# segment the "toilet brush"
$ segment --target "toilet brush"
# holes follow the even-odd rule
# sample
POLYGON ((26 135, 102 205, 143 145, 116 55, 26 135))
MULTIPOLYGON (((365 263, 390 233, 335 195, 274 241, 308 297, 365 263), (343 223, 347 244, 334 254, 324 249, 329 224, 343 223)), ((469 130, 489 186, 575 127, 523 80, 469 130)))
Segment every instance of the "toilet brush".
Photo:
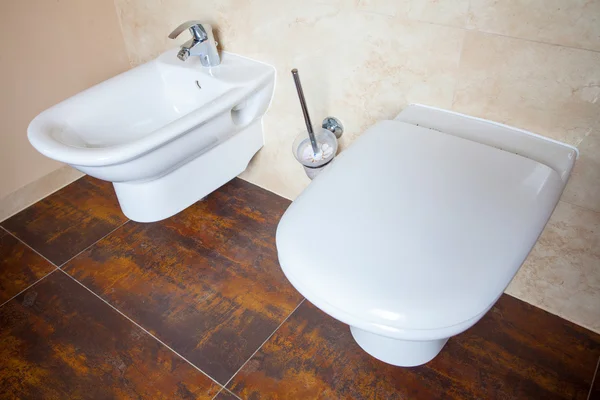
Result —
POLYGON ((298 71, 295 67, 291 72, 293 76, 304 118, 313 153, 313 158, 315 161, 322 160, 323 154, 320 148, 317 143, 308 111, 298 71))

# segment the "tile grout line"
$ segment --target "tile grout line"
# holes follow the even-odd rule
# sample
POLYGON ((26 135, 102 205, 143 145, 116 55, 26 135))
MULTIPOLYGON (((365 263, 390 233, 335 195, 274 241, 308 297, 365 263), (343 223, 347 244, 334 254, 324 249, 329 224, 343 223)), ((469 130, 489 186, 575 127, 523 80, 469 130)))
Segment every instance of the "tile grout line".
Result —
POLYGON ((562 202, 578 208, 585 211, 589 211, 598 214, 600 214, 600 211, 599 211, 579 205, 570 201, 559 199, 559 202, 562 202))
MULTIPOLYGON (((278 326, 266 339, 248 359, 244 363, 232 376, 223 386, 225 388, 233 379, 243 368, 254 356, 271 338, 279 329, 295 312, 304 302, 306 298, 302 298, 300 302, 290 313, 278 326)), ((232 392, 234 395, 236 394, 232 392)))
POLYGON ((587 400, 591 400, 592 390, 594 389, 594 385, 595 381, 598 377, 598 370, 600 367, 600 358, 599 356, 595 371, 594 372, 588 393, 587 400))
POLYGON ((450 109, 454 111, 454 106, 456 98, 456 92, 459 87, 460 79, 460 73, 465 45, 467 38, 467 33, 465 32, 462 38, 461 44, 460 45, 460 49, 458 53, 458 59, 456 69, 456 77, 452 93, 452 97, 450 105, 450 109))
POLYGON ((16 240, 24 245, 24 246, 32 251, 43 259, 47 261, 50 265, 54 267, 52 271, 49 272, 28 286, 24 289, 20 291, 9 299, 2 303, 0 306, 0 308, 15 298, 35 285, 56 271, 59 267, 37 251, 32 247, 16 236, 11 232, 7 229, 0 225, 0 229, 4 230, 5 232, 16 240))
POLYGON ((398 14, 392 15, 377 12, 357 11, 361 14, 373 15, 406 22, 413 22, 425 24, 464 31, 484 34, 522 41, 539 44, 559 47, 587 52, 600 53, 600 50, 598 50, 570 45, 562 44, 516 36, 491 31, 487 31, 476 27, 468 27, 468 19, 471 9, 471 5, 469 1, 469 6, 465 18, 465 22, 462 26, 454 25, 447 23, 437 22, 398 14))
POLYGON ((213 400, 217 399, 218 395, 224 392, 226 392, 231 395, 235 397, 237 399, 242 400, 241 398, 231 391, 224 387, 211 399, 213 400))
POLYGON ((471 11, 471 2, 469 2, 464 24, 461 26, 453 25, 448 23, 436 22, 419 18, 409 17, 407 14, 405 15, 398 14, 392 15, 379 12, 363 11, 358 10, 359 14, 373 15, 402 21, 422 23, 446 28, 463 30, 469 32, 473 32, 486 34, 510 39, 514 39, 532 43, 561 47, 569 49, 577 50, 595 53, 600 53, 600 50, 582 47, 577 47, 573 45, 562 44, 516 36, 484 30, 476 27, 468 28, 469 14, 471 11))
POLYGON ((2 227, 8 234, 31 250, 36 254, 41 257, 48 262, 53 266, 56 268, 59 268, 56 264, 47 258, 27 243, 23 240, 18 237, 8 230, 6 228, 2 227))
MULTIPOLYGON (((523 41, 533 43, 564 48, 580 51, 587 52, 596 53, 600 53, 600 51, 596 50, 560 44, 547 42, 531 39, 520 37, 512 36, 504 34, 488 31, 481 30, 474 28, 469 28, 465 27, 463 28, 459 28, 467 31, 480 33, 511 39, 523 41)), ((450 26, 448 25, 442 25, 445 26, 450 26)))
POLYGON ((91 293, 111 308, 121 315, 140 329, 147 334, 171 351, 195 369, 207 377, 221 388, 225 387, 191 362, 176 351, 153 334, 129 317, 107 301, 93 291, 82 283, 70 275, 65 271, 58 267, 57 270, 63 273, 68 277, 91 293))
POLYGON ((71 261, 78 256, 89 249, 96 244, 116 231, 131 221, 132 220, 128 220, 118 226, 88 246, 64 262, 59 266, 56 266, 60 269, 66 265, 67 263, 71 261))
POLYGON ((1 304, 0 303, 0 308, 17 297, 21 294, 28 290, 44 279, 46 278, 58 270, 59 270, 59 268, 55 266, 55 268, 41 278, 37 280, 33 283, 1 304))
POLYGON ((78 253, 59 266, 47 258, 30 245, 23 240, 18 237, 10 231, 4 227, 0 225, 0 230, 4 231, 9 235, 39 256, 48 262, 54 269, 25 288, 4 302, 0 304, 0 308, 44 279, 53 273, 57 270, 61 270, 62 266, 63 266, 68 262, 90 248, 91 247, 129 222, 129 219, 123 223, 78 253))
POLYGON ((467 41, 468 31, 469 16, 471 11, 471 0, 469 0, 467 6, 467 11, 463 23, 463 35, 460 47, 457 66, 455 74, 455 78, 454 87, 452 93, 452 97, 450 105, 450 110, 454 110, 454 105, 455 105, 457 89, 459 88, 461 67, 463 62, 463 55, 465 48, 465 42, 467 41))
MULTIPOLYGON (((467 27, 467 23, 463 26, 458 26, 445 23, 436 22, 415 18, 406 17, 398 15, 396 16, 387 16, 389 17, 411 22, 423 23, 446 28, 462 30, 468 32, 478 33, 523 41, 531 43, 560 47, 580 51, 596 53, 600 53, 600 50, 598 50, 556 43, 549 42, 504 34, 480 29, 475 27, 471 28, 467 27)), ((375 15, 386 16, 385 14, 371 13, 375 15)), ((470 11, 470 4, 469 6, 469 13, 470 11)))

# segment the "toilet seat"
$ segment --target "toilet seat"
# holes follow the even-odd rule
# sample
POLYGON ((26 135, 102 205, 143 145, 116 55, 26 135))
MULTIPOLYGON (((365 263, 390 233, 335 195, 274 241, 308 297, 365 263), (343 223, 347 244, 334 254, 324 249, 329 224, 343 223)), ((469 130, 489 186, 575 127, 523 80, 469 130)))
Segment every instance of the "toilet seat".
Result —
POLYGON ((558 172, 546 165, 525 157, 438 131, 394 120, 380 122, 362 135, 345 151, 294 201, 280 221, 276 238, 280 264, 291 283, 309 300, 332 316, 353 326, 376 334, 411 340, 428 340, 451 336, 469 327, 490 309, 509 283, 537 240, 556 204, 565 184, 558 172))

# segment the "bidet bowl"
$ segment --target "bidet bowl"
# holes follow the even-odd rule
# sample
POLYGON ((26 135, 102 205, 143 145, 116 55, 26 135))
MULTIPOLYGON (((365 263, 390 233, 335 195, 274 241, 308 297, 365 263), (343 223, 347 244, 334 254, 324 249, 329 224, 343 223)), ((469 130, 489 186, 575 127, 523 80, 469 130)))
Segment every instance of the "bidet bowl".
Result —
POLYGON ((173 215, 216 189, 243 171, 252 157, 263 146, 262 119, 272 99, 275 79, 275 69, 271 66, 230 53, 223 53, 221 66, 209 68, 202 67, 196 56, 183 63, 176 58, 177 49, 171 49, 157 58, 86 90, 44 111, 31 122, 28 129, 28 137, 32 145, 43 154, 97 178, 113 182, 123 211, 131 219, 142 222, 156 221, 173 215))

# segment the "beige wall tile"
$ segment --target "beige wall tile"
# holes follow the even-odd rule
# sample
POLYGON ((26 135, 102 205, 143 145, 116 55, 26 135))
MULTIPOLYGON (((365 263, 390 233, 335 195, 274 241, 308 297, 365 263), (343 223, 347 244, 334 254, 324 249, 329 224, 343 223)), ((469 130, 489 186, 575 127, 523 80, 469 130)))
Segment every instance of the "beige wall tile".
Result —
POLYGON ((406 15, 411 19, 459 27, 463 29, 466 25, 469 6, 469 0, 410 0, 409 10, 406 15))
POLYGON ((391 16, 396 16, 400 18, 446 25, 463 28, 466 26, 469 6, 469 0, 400 0, 396 1, 392 0, 357 0, 355 8, 359 12, 373 13, 391 16))
POLYGON ((293 66, 299 69, 313 120, 316 124, 329 114, 341 119, 347 128, 340 144, 343 149, 367 128, 378 120, 395 117, 403 107, 412 102, 422 102, 447 108, 451 102, 459 53, 464 31, 408 21, 398 22, 384 16, 349 13, 323 19, 314 28, 318 30, 327 26, 355 26, 367 34, 353 42, 344 41, 343 33, 335 30, 327 34, 337 47, 332 59, 328 45, 311 54, 290 52, 289 56, 274 63, 279 71, 277 90, 272 108, 265 119, 265 128, 267 144, 251 167, 242 177, 290 198, 295 198, 309 182, 303 175, 302 170, 291 154, 291 146, 296 134, 305 130, 297 97, 289 71, 293 66), (281 131, 282 126, 291 128, 286 132, 281 131))
POLYGON ((555 46, 475 32, 468 32, 465 39, 454 103, 455 110, 519 127, 578 146, 591 132, 600 129, 600 103, 585 92, 600 83, 600 54, 592 52, 555 46))
POLYGON ((458 81, 453 106, 454 110, 519 127, 572 144, 580 148, 581 154, 565 195, 565 200, 600 212, 600 191, 597 186, 600 179, 598 140, 600 136, 600 53, 562 47, 474 32, 468 32, 465 39, 458 81))
POLYGON ((379 119, 395 117, 409 102, 420 102, 450 108, 464 31, 452 28, 405 20, 398 20, 381 14, 360 12, 344 3, 312 1, 299 3, 292 1, 271 2, 267 0, 218 2, 210 5, 190 1, 182 2, 181 11, 171 3, 166 4, 117 0, 118 7, 129 52, 134 63, 142 62, 179 43, 164 39, 170 30, 191 15, 202 15, 220 29, 220 42, 224 48, 274 65, 278 72, 274 101, 264 121, 266 144, 241 177, 288 198, 295 198, 309 182, 300 166, 292 156, 291 145, 296 135, 305 129, 290 70, 295 67, 299 69, 312 118, 316 126, 326 115, 335 115, 348 127, 341 144, 344 148, 362 131, 379 119), (341 27, 352 27, 351 32, 341 27))
POLYGON ((401 15, 405 15, 408 11, 410 7, 410 0, 399 0, 395 1, 385 0, 358 0, 356 10, 363 12, 367 12, 381 14, 390 16, 401 15))
POLYGON ((19 212, 31 205, 83 176, 85 175, 79 171, 74 169, 66 165, 35 181, 30 183, 6 196, 0 199, 0 222, 19 212))
POLYGON ((345 0, 306 0, 302 2, 261 0, 210 0, 199 2, 192 0, 175 0, 170 2, 126 0, 115 0, 130 60, 135 65, 151 60, 167 49, 175 47, 187 40, 185 36, 174 40, 168 39, 168 34, 182 22, 192 19, 198 19, 214 26, 221 49, 240 53, 244 51, 269 55, 269 59, 282 58, 280 52, 297 54, 306 49, 310 51, 323 46, 329 32, 336 30, 347 36, 352 32, 335 27, 324 27, 328 30, 316 31, 310 28, 322 19, 330 17, 349 6, 345 0), (296 38, 293 33, 300 35, 296 38))
MULTIPOLYGON (((506 5, 474 0, 471 15, 466 0, 307 0, 302 2, 261 0, 177 0, 169 1, 115 0, 131 62, 137 65, 186 40, 169 41, 165 36, 184 20, 198 19, 212 23, 216 26, 221 48, 273 64, 278 72, 274 101, 264 120, 265 146, 255 157, 241 177, 293 200, 310 183, 290 152, 295 135, 305 129, 290 70, 295 67, 299 69, 312 118, 316 126, 327 114, 340 117, 347 130, 341 141, 342 148, 346 147, 369 126, 378 120, 393 117, 410 102, 420 102, 509 124, 579 146, 581 155, 564 196, 565 201, 598 210, 599 189, 600 77, 600 53, 560 47, 454 28, 464 26, 468 17, 472 28, 492 30, 503 24, 495 19, 510 18, 508 26, 524 24, 525 11, 549 15, 541 1, 529 2, 531 10, 521 10, 523 2, 508 1, 512 11, 505 11, 506 5)), ((598 315, 592 305, 600 299, 597 288, 598 243, 597 214, 562 202, 536 248, 507 292, 598 331, 598 315)), ((519 27, 512 34, 540 41, 547 40, 553 28, 539 28, 539 37, 527 37, 534 29, 519 27)), ((583 44, 594 29, 578 27, 571 30, 583 44)), ((588 23, 593 17, 585 14, 580 21, 588 23)))
POLYGON ((572 0, 568 1, 560 0, 471 0, 468 22, 468 27, 482 31, 509 36, 585 49, 600 50, 600 0, 572 0))
POLYGON ((539 240, 519 272, 507 289, 508 293, 557 315, 584 326, 596 332, 600 332, 600 214, 564 202, 560 202, 539 240))
POLYGON ((594 131, 587 137, 583 141, 579 146, 580 156, 576 163, 569 182, 562 197, 564 201, 581 206, 588 209, 600 212, 600 131, 594 131))
MULTIPOLYGON (((68 0, 58 1, 36 0, 0 1, 0 48, 2 52, 0 69, 0 199, 7 197, 24 186, 60 168, 62 164, 43 156, 34 149, 27 140, 27 128, 30 121, 43 110, 91 86, 128 69, 129 64, 119 23, 112 1, 98 0, 68 0)), ((51 193, 55 188, 44 194, 51 193)), ((0 210, 1 216, 5 210, 0 210)))

